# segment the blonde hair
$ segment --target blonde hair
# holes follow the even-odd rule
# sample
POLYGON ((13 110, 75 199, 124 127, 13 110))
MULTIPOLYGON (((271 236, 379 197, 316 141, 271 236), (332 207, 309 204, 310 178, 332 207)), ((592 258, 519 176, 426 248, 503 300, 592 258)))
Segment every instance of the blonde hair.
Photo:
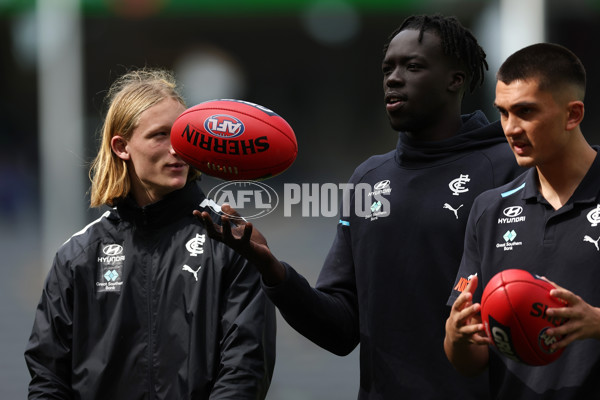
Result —
MULTIPOLYGON (((174 75, 169 71, 162 69, 143 68, 128 72, 116 80, 109 89, 105 99, 108 105, 107 113, 102 127, 100 147, 98 153, 91 166, 89 173, 91 183, 90 205, 95 208, 104 204, 113 206, 117 200, 125 198, 130 193, 131 185, 126 162, 120 158, 112 151, 111 140, 116 135, 122 136, 125 140, 129 140, 134 130, 137 126, 142 113, 166 98, 173 98, 185 106, 185 102, 178 90, 174 75)), ((199 178, 200 172, 190 167, 188 180, 199 178)))

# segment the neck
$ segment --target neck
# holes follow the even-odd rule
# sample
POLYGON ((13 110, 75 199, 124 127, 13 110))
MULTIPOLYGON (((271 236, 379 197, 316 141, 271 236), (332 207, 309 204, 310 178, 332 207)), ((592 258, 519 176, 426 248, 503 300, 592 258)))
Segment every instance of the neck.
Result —
POLYGON ((139 207, 144 207, 148 205, 152 204, 162 199, 164 196, 151 190, 145 185, 142 182, 137 176, 131 176, 131 195, 139 207))
POLYGON ((538 188, 543 197, 552 205, 554 209, 558 209, 565 205, 571 197, 587 173, 593 162, 597 153, 582 137, 573 145, 564 150, 559 158, 551 162, 536 166, 538 174, 538 188))
POLYGON ((409 138, 416 140, 426 142, 443 140, 455 136, 462 126, 462 121, 460 113, 454 113, 453 115, 438 119, 437 121, 429 121, 431 124, 418 131, 407 131, 406 133, 409 138))

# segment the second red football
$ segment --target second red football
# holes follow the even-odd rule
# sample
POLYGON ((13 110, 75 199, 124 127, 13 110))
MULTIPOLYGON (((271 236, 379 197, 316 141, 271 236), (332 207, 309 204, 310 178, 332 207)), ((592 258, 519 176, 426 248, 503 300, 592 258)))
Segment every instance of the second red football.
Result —
POLYGON ((506 356, 518 362, 530 365, 546 365, 556 360, 561 355, 562 350, 553 351, 551 345, 562 338, 548 335, 546 331, 550 328, 564 324, 564 319, 547 315, 547 308, 564 307, 565 303, 561 300, 550 295, 553 285, 549 282, 522 269, 509 269, 500 272, 492 277, 484 289, 481 301, 481 316, 487 334, 493 341, 496 348, 506 356))

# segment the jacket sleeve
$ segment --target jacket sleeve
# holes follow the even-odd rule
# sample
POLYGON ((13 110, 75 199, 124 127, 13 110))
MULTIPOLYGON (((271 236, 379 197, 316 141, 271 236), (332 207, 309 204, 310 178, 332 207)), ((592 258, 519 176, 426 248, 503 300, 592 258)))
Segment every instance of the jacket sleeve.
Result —
MULTIPOLYGON (((346 356, 355 349, 360 340, 358 301, 353 253, 351 243, 350 227, 348 222, 339 220, 334 241, 325 260, 314 288, 308 283, 306 279, 285 262, 286 274, 285 281, 274 287, 263 286, 265 291, 276 306, 287 323, 298 332, 319 346, 339 356, 346 356)), ((339 214, 342 218, 347 215, 347 210, 354 210, 354 189, 364 174, 363 167, 359 166, 349 180, 350 190, 344 192, 339 214)))
POLYGON ((460 266, 447 303, 448 306, 452 306, 460 294, 464 291, 471 276, 478 275, 479 279, 479 284, 473 298, 473 302, 478 302, 481 297, 483 283, 481 275, 481 255, 480 257, 477 235, 477 222, 482 213, 481 208, 486 202, 482 200, 483 196, 479 195, 476 199, 471 209, 467 223, 465 237, 463 253, 460 266))
POLYGON ((71 382, 72 308, 70 279, 66 268, 58 262, 56 257, 53 265, 46 279, 40 300, 36 310, 33 328, 25 352, 25 360, 31 376, 28 399, 72 399, 71 382))
POLYGON ((259 275, 256 268, 239 255, 234 254, 228 267, 227 276, 223 283, 229 286, 224 290, 225 296, 221 301, 222 315, 222 337, 220 343, 220 369, 210 396, 210 400, 223 399, 264 399, 269 388, 275 363, 276 323, 274 306, 261 290, 259 275))
POLYGON ((359 342, 360 337, 359 332, 358 303, 352 255, 346 236, 348 227, 342 224, 338 224, 336 237, 323 266, 316 284, 315 288, 311 287, 307 280, 290 266, 284 263, 286 270, 286 276, 285 281, 274 287, 263 286, 269 297, 277 307, 288 324, 301 334, 319 346, 337 355, 343 356, 352 352, 359 342))

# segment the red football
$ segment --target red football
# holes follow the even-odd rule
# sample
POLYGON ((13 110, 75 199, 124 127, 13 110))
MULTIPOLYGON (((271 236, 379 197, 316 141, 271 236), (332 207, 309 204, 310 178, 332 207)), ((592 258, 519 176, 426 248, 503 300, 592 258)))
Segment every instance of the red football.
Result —
POLYGON ((527 271, 519 269, 508 269, 498 273, 487 284, 483 292, 481 303, 481 315, 487 335, 492 339, 496 348, 506 356, 516 361, 530 365, 546 365, 556 360, 562 354, 562 349, 557 351, 551 351, 549 346, 561 338, 545 335, 547 328, 560 325, 567 321, 561 318, 549 317, 546 313, 547 308, 564 307, 565 303, 561 300, 551 296, 549 292, 553 289, 553 285, 527 271))
POLYGON ((229 99, 219 99, 201 103, 186 110, 177 118, 172 127, 170 136, 173 149, 187 163, 208 175, 227 180, 258 180, 274 176, 283 172, 295 161, 298 148, 294 131, 284 119, 274 112, 262 106, 241 100, 229 99))

